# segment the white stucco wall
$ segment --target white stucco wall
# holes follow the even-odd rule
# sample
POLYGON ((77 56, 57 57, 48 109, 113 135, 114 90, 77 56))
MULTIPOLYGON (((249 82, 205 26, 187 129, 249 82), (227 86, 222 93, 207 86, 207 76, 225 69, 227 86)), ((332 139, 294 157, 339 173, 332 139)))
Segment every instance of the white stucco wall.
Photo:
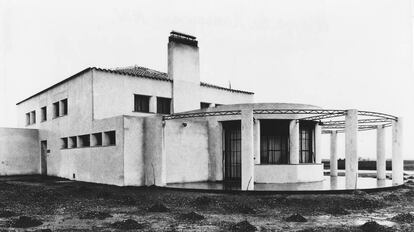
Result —
POLYGON ((170 121, 166 121, 165 129, 165 143, 167 183, 184 182, 204 181, 208 180, 208 161, 209 157, 208 148, 208 131, 207 122, 200 122, 185 120, 172 120, 170 121), (186 126, 182 125, 187 122, 186 126))
POLYGON ((38 137, 38 131, 33 129, 7 128, 0 128, 0 175, 12 175, 35 174, 40 174, 40 149, 38 137))
POLYGON ((216 88, 208 87, 204 86, 200 86, 200 101, 203 102, 219 104, 234 104, 249 103, 253 103, 254 101, 254 95, 252 94, 248 94, 237 92, 233 92, 216 88))
POLYGON ((308 182, 321 181, 324 179, 323 172, 323 164, 296 164, 292 165, 288 164, 284 165, 265 165, 255 165, 255 183, 295 183, 308 182))
POLYGON ((123 116, 124 124, 123 122, 124 132, 124 171, 124 185, 131 186, 141 186, 145 184, 144 161, 144 117, 123 116))
POLYGON ((153 113, 145 113, 133 112, 134 108, 134 94, 172 98, 172 82, 156 80, 124 75, 117 74, 94 70, 93 77, 93 99, 94 119, 101 119, 120 115, 141 116, 146 116, 153 115, 153 113))

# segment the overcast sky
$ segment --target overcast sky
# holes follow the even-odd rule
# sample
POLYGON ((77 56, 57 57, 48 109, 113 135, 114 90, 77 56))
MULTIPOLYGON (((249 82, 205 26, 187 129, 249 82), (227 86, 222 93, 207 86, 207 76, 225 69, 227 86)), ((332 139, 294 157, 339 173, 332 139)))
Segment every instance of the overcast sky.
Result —
MULTIPOLYGON (((52 1, 18 1, 0 0, 0 126, 16 127, 17 119, 15 103, 87 67, 95 66, 105 68, 139 65, 167 72, 167 44, 169 32, 175 30, 198 36, 200 50, 201 80, 211 83, 226 86, 231 82, 233 88, 255 91, 255 102, 285 102, 314 104, 325 108, 342 109, 354 108, 388 113, 404 117, 405 158, 414 159, 414 154, 409 154, 408 144, 413 140, 414 122, 414 84, 412 72, 412 10, 409 0, 290 0, 256 1, 52 1)), ((360 133, 360 156, 375 158, 375 132, 360 133)), ((328 154, 329 143, 324 143, 324 154, 328 154)), ((386 149, 390 151, 391 140, 389 135, 386 149)), ((343 145, 339 154, 343 156, 343 145)), ((344 142, 340 136, 340 145, 344 142)))

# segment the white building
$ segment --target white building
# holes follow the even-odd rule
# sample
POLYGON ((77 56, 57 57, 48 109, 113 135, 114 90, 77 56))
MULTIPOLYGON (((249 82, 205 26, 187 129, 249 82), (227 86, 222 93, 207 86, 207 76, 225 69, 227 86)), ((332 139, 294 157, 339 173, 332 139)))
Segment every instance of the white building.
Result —
MULTIPOLYGON (((326 110, 310 105, 278 103, 253 103, 253 93, 244 91, 226 88, 200 82, 198 42, 195 37, 171 31, 168 46, 168 74, 137 66, 115 69, 88 68, 18 103, 19 126, 25 129, 0 128, 0 175, 39 174, 57 176, 76 180, 125 186, 164 185, 174 183, 233 180, 241 181, 241 190, 252 190, 255 183, 289 183, 323 181, 323 167, 320 154, 320 137, 323 132, 332 133, 331 176, 336 174, 335 134, 344 130, 346 134, 346 164, 347 186, 353 187, 357 173, 357 151, 356 142, 358 130, 374 129, 378 127, 379 135, 384 126, 394 125, 393 144, 393 158, 394 184, 402 184, 402 159, 400 149, 401 121, 394 116, 372 112, 352 110, 326 110), (323 121, 335 117, 346 117, 343 121, 323 121)), ((385 154, 381 145, 384 141, 379 139, 378 161, 378 178, 385 178, 385 154)))

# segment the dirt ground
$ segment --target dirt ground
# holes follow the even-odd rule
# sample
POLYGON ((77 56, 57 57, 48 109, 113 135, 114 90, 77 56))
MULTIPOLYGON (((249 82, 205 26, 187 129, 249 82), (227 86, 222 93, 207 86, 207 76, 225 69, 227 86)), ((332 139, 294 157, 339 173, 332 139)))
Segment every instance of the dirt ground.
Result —
POLYGON ((0 177, 0 231, 123 231, 127 230, 140 231, 286 231, 414 231, 414 183, 409 183, 396 190, 373 193, 356 192, 352 194, 320 195, 314 194, 292 195, 259 195, 196 193, 153 188, 120 187, 69 181, 52 177, 30 176, 21 176, 17 177, 0 177))

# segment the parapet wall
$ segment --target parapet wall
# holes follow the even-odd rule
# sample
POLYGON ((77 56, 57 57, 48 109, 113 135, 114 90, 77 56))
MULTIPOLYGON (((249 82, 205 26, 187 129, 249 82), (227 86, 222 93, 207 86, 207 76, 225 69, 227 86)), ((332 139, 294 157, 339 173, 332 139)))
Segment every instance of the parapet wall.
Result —
POLYGON ((0 175, 17 175, 36 174, 40 174, 40 156, 39 133, 37 129, 4 128, 0 128, 0 175))

